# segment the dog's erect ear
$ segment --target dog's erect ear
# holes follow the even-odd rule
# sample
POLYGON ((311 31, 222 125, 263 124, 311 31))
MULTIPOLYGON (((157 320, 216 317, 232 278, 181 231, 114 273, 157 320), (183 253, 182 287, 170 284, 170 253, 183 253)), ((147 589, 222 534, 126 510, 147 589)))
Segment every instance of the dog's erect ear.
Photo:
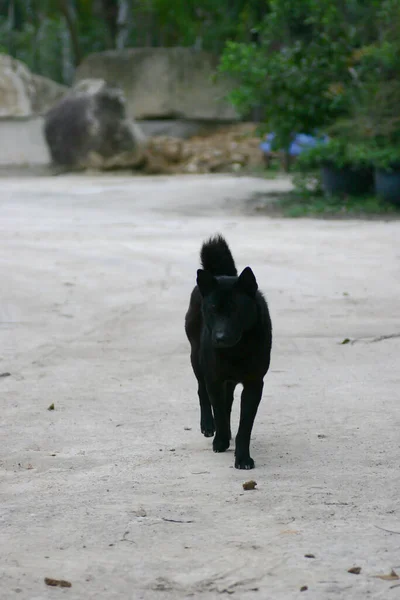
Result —
POLYGON ((253 296, 257 293, 258 285, 256 279, 252 270, 250 267, 246 267, 239 276, 237 284, 240 289, 245 292, 251 296, 253 296))
POLYGON ((199 269, 197 272, 197 284, 201 294, 203 297, 209 294, 216 286, 217 282, 214 276, 209 272, 205 270, 199 269))

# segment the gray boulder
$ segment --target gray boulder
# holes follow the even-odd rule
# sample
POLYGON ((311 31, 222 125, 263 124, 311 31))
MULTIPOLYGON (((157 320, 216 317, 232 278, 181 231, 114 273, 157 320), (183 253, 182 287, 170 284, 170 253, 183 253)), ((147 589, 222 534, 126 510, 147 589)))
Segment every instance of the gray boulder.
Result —
POLYGON ((83 169, 87 168, 106 169, 135 167, 143 161, 145 146, 145 137, 136 123, 126 115, 126 104, 122 90, 99 79, 80 81, 67 95, 50 110, 46 116, 44 129, 45 137, 54 164, 74 169, 83 169))

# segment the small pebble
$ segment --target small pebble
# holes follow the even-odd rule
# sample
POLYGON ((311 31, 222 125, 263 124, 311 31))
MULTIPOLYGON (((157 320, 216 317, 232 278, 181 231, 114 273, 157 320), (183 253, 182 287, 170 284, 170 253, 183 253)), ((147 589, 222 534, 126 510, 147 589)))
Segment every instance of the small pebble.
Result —
POLYGON ((63 580, 59 580, 51 578, 46 577, 44 580, 46 585, 54 587, 61 587, 68 588, 72 587, 72 585, 69 581, 63 580))
POLYGON ((253 490, 256 488, 257 484, 258 483, 253 480, 251 480, 244 483, 243 484, 243 489, 247 491, 248 490, 253 490))
POLYGON ((348 568, 348 573, 359 575, 361 571, 361 567, 359 567, 355 566, 357 567, 353 567, 349 569, 348 568))

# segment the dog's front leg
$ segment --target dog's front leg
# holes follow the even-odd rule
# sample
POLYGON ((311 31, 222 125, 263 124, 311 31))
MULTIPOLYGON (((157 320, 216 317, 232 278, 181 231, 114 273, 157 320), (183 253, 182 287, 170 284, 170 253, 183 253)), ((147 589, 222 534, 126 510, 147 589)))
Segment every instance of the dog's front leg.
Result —
POLYGON ((225 402, 225 391, 224 382, 214 381, 207 381, 207 389, 213 410, 216 433, 213 442, 213 448, 214 452, 223 452, 229 448, 230 442, 230 433, 226 407, 225 402))
POLYGON ((239 428, 236 438, 235 459, 235 467, 239 469, 250 469, 254 468, 254 460, 251 458, 249 449, 250 443, 250 439, 254 421, 262 395, 263 387, 263 380, 259 381, 251 381, 243 383, 243 389, 241 397, 241 408, 239 428))
POLYGON ((214 422, 211 406, 205 383, 202 375, 199 379, 198 393, 200 404, 200 411, 201 415, 200 422, 201 431, 205 437, 212 437, 215 431, 214 422))

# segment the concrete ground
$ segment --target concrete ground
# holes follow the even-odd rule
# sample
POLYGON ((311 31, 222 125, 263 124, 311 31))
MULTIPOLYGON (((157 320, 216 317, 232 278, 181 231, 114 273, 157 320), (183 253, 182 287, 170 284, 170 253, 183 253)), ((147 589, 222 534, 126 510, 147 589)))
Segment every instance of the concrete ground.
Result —
POLYGON ((242 600, 400 598, 400 580, 376 578, 400 569, 400 338, 375 339, 400 333, 400 222, 281 220, 251 215, 244 205, 253 193, 288 188, 288 182, 221 176, 159 178, 71 177, 9 179, 0 180, 0 375, 1 406, 0 495, 0 599, 41 600, 65 597, 71 600, 173 600, 183 598, 210 599, 230 596, 242 600), (198 263, 201 240, 218 230, 227 236, 239 268, 251 264, 268 299, 274 326, 273 360, 253 434, 252 453, 257 469, 248 473, 233 469, 233 451, 213 455, 210 441, 199 433, 199 409, 183 322, 198 263), (73 588, 55 589, 44 584, 44 577, 68 580, 73 588), (244 492, 241 484, 251 478, 257 480, 257 490, 244 492), (361 566, 359 576, 347 571, 361 566), (357 341, 341 346, 344 337, 357 341))

